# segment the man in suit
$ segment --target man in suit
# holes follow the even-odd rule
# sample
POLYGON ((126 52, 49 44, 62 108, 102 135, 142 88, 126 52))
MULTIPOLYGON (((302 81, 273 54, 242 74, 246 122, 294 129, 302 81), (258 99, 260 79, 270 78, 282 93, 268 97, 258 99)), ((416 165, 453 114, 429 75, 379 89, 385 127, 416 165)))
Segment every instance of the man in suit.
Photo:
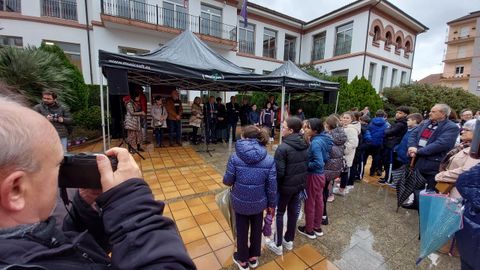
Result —
POLYGON ((236 140, 236 131, 237 123, 239 119, 240 106, 239 105, 236 101, 236 97, 232 96, 229 100, 231 101, 226 104, 227 118, 227 142, 229 139, 231 134, 232 140, 234 143, 236 140))

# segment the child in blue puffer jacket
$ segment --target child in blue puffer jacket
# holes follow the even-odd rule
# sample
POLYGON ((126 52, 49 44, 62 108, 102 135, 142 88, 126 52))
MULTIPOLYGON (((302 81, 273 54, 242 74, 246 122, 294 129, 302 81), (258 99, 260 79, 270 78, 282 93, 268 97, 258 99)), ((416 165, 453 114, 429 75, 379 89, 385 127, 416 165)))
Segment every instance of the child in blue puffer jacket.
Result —
POLYGON ((267 212, 273 216, 274 212, 277 189, 276 172, 276 166, 273 157, 267 154, 265 146, 269 141, 269 135, 267 130, 254 126, 248 126, 243 129, 242 139, 237 141, 235 147, 236 152, 231 155, 228 162, 226 172, 223 179, 223 183, 228 186, 232 186, 231 197, 232 202, 235 213, 237 236, 237 252, 234 253, 233 258, 234 263, 241 269, 249 269, 249 266, 254 267, 258 266, 258 260, 261 250, 263 211, 267 208, 267 212), (250 228, 250 246, 248 246, 249 239, 248 234, 250 228))

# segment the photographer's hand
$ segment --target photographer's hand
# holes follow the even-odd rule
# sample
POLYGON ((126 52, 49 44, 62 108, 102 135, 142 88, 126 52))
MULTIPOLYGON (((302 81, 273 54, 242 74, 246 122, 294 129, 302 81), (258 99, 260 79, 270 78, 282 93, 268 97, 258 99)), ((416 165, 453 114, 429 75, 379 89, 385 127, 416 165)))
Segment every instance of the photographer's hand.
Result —
POLYGON ((115 147, 106 151, 106 155, 111 156, 116 156, 118 160, 117 170, 113 172, 110 161, 106 156, 101 154, 97 156, 97 163, 101 178, 102 189, 104 193, 105 192, 114 187, 132 178, 142 178, 141 172, 137 164, 134 159, 129 153, 127 149, 115 147))

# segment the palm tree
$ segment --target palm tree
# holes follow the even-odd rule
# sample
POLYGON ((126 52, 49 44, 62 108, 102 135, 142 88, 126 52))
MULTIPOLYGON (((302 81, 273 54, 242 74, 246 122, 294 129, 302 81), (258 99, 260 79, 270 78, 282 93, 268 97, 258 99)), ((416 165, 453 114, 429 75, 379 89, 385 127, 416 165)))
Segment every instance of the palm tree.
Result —
POLYGON ((66 102, 75 98, 69 85, 70 78, 72 74, 71 70, 67 68, 63 65, 61 60, 57 55, 29 46, 25 48, 18 48, 10 46, 0 47, 0 80, 11 87, 13 91, 24 96, 32 104, 38 103, 42 91, 49 90, 57 93, 59 100, 66 102))

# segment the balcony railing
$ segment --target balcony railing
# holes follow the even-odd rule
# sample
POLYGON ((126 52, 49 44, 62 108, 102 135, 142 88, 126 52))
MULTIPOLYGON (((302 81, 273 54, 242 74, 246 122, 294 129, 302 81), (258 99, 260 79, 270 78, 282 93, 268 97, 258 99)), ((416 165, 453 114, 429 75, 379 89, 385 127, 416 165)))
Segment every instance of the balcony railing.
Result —
POLYGON ((134 20, 140 21, 145 23, 163 26, 178 29, 185 30, 189 29, 193 32, 228 40, 235 41, 237 40, 237 27, 235 26, 224 24, 220 22, 192 15, 186 13, 164 8, 158 6, 132 0, 102 0, 102 14, 134 20))
POLYGON ((255 43, 254 41, 240 40, 239 41, 239 52, 254 55, 255 53, 255 43))
POLYGON ((68 20, 72 20, 77 21, 77 6, 76 1, 60 0, 41 0, 41 16, 54 17, 68 20))
POLYGON ((13 12, 21 12, 21 0, 0 0, 0 11, 13 12))

